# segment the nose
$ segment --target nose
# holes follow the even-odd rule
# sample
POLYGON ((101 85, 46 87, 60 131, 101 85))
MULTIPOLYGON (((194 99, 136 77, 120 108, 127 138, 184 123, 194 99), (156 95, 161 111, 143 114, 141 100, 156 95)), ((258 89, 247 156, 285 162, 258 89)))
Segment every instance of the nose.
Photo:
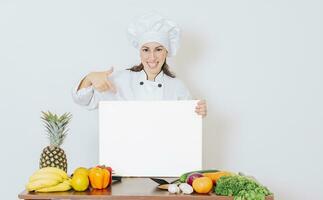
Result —
POLYGON ((156 57, 156 55, 154 51, 153 51, 149 53, 149 58, 154 60, 156 57))

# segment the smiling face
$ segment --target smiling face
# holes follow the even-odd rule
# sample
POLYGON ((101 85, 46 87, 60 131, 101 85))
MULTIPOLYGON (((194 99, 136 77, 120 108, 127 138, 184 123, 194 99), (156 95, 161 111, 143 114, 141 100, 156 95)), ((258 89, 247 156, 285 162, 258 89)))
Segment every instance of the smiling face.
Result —
POLYGON ((156 42, 148 42, 150 43, 146 43, 141 47, 140 52, 141 61, 144 67, 144 69, 148 76, 148 80, 154 80, 154 79, 158 74, 160 72, 163 65, 166 59, 167 55, 167 51, 165 47, 164 47, 160 44, 156 42))

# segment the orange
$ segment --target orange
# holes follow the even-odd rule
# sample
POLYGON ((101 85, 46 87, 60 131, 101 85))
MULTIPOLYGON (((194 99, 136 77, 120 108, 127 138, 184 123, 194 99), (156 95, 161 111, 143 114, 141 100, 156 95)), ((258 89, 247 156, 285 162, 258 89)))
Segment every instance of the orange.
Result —
POLYGON ((75 191, 84 191, 88 188, 89 184, 89 181, 88 176, 86 176, 82 174, 76 174, 78 175, 73 175, 71 182, 71 185, 75 191))
POLYGON ((223 176, 229 176, 234 174, 231 172, 221 171, 219 172, 213 172, 207 173, 203 173, 204 176, 211 178, 214 184, 216 184, 217 180, 223 176))
POLYGON ((192 185, 195 192, 204 194, 208 193, 212 190, 213 186, 213 183, 211 178, 207 177, 199 177, 201 178, 197 178, 194 180, 192 185))

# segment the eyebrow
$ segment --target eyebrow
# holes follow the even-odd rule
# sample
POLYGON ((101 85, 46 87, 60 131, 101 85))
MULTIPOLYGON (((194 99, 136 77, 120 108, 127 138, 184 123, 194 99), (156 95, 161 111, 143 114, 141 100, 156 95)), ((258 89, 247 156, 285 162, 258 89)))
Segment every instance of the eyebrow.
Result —
MULTIPOLYGON (((154 48, 158 48, 162 47, 163 49, 163 46, 161 45, 154 48)), ((142 48, 148 48, 148 49, 150 48, 146 46, 142 46, 142 48)))

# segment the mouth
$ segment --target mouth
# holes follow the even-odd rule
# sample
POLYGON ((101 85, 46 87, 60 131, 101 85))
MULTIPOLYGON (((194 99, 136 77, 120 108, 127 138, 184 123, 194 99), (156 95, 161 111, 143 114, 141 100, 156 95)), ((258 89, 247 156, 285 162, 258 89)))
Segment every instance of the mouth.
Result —
POLYGON ((148 67, 152 69, 154 69, 158 67, 159 62, 147 62, 148 67))

